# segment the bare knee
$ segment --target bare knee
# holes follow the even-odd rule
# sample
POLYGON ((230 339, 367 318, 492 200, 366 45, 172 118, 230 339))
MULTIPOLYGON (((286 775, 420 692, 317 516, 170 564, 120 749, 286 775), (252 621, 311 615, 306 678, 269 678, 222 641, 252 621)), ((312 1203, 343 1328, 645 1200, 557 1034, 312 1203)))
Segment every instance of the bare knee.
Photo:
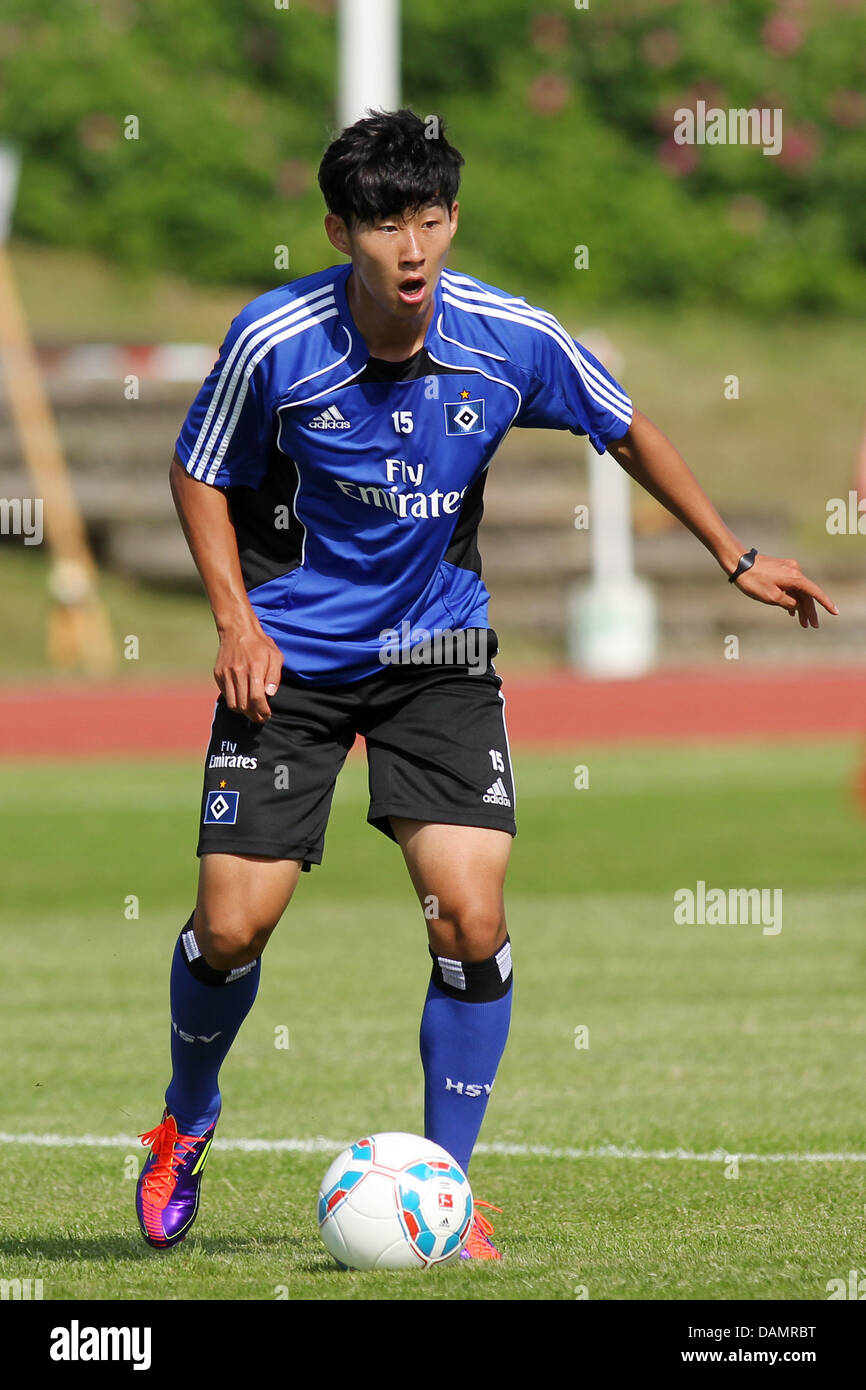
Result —
POLYGON ((431 947, 436 954, 465 962, 489 960, 506 941, 507 931, 504 908, 501 902, 492 903, 481 900, 468 900, 459 904, 441 905, 441 915, 428 918, 428 933, 431 947))
POLYGON ((254 961, 261 955, 276 924, 272 922, 262 924, 223 910, 210 912, 200 906, 195 911, 194 930, 197 943, 207 964, 216 970, 224 971, 236 969, 254 961))
POLYGON ((260 856, 242 856, 210 853, 202 856, 194 928, 197 944, 208 965, 217 970, 237 969, 254 961, 261 955, 273 930, 291 899, 302 868, 301 860, 281 860, 260 856))

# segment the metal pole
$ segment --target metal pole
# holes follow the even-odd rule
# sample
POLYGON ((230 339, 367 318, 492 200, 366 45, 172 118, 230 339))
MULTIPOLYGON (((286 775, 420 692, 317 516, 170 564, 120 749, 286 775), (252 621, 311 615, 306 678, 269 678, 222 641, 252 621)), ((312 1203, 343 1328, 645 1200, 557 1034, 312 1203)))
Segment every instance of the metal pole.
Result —
MULTIPOLYGON (((567 640, 570 663, 590 676, 614 678, 636 677, 647 672, 654 663, 658 640, 656 603, 651 587, 634 572, 633 536, 630 483, 627 473, 607 454, 599 455, 587 439, 589 513, 590 581, 574 584, 568 597, 567 640)), ((582 340, 614 375, 619 375, 623 360, 603 335, 585 334, 582 340)))
POLYGON ((369 108, 393 110, 400 106, 400 0, 339 0, 338 25, 338 115, 341 129, 363 116, 369 108))
POLYGON ((592 580, 599 585, 621 581, 630 582, 634 577, 633 540, 632 533, 630 483, 628 476, 607 454, 599 455, 587 439, 588 484, 590 523, 589 535, 592 580))

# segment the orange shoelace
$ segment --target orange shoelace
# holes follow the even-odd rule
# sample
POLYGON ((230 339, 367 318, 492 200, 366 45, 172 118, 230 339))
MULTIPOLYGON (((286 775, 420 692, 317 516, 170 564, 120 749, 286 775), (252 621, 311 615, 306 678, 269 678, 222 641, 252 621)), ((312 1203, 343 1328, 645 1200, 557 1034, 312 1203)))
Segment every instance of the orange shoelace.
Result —
POLYGON ((494 1233, 494 1227, 487 1217, 478 1211, 478 1207, 483 1207, 501 1214, 503 1209, 496 1207, 489 1203, 476 1199, 474 1203, 473 1225, 467 1244, 474 1239, 492 1243, 490 1239, 494 1233))
POLYGON ((198 1138, 178 1134, 175 1127, 163 1120, 152 1130, 138 1136, 143 1146, 150 1147, 157 1161, 144 1177, 141 1194, 158 1206, 165 1206, 173 1193, 177 1178, 177 1170, 185 1158, 194 1150, 198 1138))

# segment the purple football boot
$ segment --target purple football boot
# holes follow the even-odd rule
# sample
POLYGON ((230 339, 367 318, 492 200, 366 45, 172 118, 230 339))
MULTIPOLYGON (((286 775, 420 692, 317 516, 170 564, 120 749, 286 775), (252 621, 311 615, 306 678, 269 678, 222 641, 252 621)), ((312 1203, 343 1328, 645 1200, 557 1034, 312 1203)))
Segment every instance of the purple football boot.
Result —
POLYGON ((160 1123, 154 1129, 139 1136, 142 1144, 152 1149, 144 1165, 137 1184, 136 1205, 140 1227, 145 1241, 154 1248, 165 1249, 177 1244, 186 1236, 197 1214, 199 1202, 201 1176, 209 1153, 217 1121, 199 1136, 179 1134, 175 1117, 166 1110, 160 1123))

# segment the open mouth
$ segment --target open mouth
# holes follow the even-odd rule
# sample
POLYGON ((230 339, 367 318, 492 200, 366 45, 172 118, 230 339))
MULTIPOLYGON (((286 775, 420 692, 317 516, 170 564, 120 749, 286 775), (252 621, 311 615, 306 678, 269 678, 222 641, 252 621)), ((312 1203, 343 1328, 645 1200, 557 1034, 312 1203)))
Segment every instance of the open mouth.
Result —
POLYGON ((402 301, 408 304, 417 305, 423 300, 426 289, 426 279, 422 276, 408 276, 398 285, 398 292, 402 301))

